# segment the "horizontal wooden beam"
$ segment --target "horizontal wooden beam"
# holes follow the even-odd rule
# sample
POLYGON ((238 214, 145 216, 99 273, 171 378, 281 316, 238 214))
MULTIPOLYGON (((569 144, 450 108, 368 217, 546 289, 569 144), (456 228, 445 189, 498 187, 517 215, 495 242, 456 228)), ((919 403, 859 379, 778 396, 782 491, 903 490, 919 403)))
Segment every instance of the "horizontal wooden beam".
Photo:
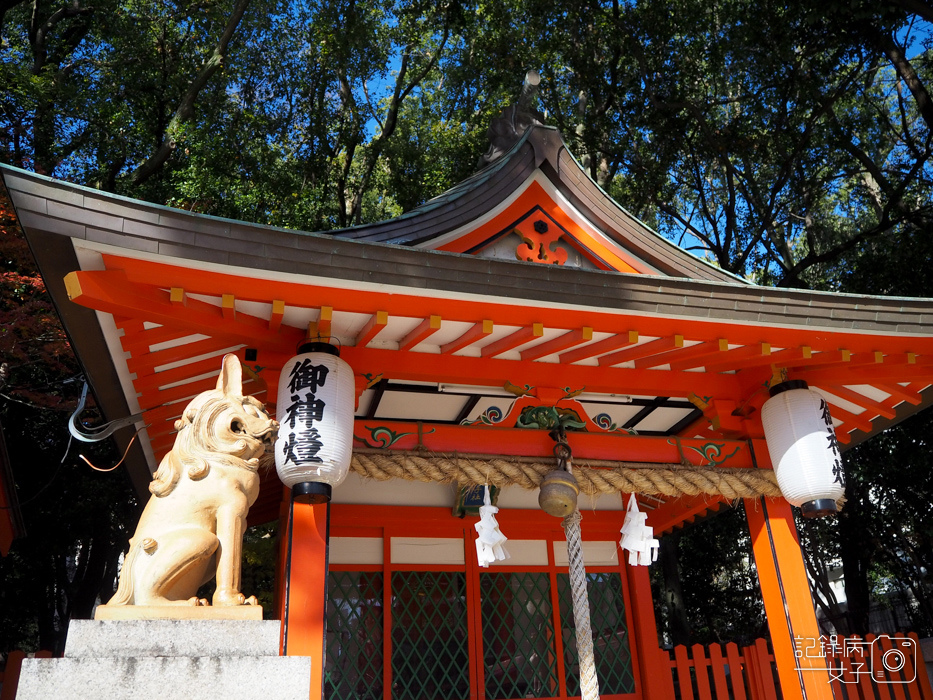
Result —
MULTIPOLYGON (((442 453, 531 456, 553 459, 553 442, 546 431, 486 426, 433 425, 430 433, 416 422, 357 418, 354 425, 354 446, 371 447, 402 451, 421 450, 442 453), (397 437, 393 443, 377 435, 388 435, 384 427, 397 437)), ((641 436, 619 433, 573 432, 568 436, 573 449, 575 465, 587 467, 586 459, 655 463, 681 464, 683 459, 691 466, 708 466, 709 440, 682 438, 679 449, 676 442, 667 437, 641 436)), ((749 448, 749 440, 720 440, 715 441, 722 455, 732 455, 722 462, 722 468, 749 468, 754 466, 749 448)), ((764 441, 751 441, 762 446, 764 441)), ((771 466, 758 463, 763 469, 771 466)))
MULTIPOLYGON (((359 373, 383 374, 391 379, 501 387, 508 381, 519 386, 552 386, 559 375, 560 386, 585 387, 588 392, 614 394, 658 395, 685 397, 692 393, 742 401, 742 383, 733 375, 707 375, 700 373, 647 371, 623 368, 611 368, 586 365, 565 365, 558 367, 549 363, 418 353, 405 353, 375 348, 345 348, 340 355, 359 373)), ((270 358, 269 366, 274 369, 282 367, 270 358)), ((288 357, 282 354, 282 365, 288 357)))

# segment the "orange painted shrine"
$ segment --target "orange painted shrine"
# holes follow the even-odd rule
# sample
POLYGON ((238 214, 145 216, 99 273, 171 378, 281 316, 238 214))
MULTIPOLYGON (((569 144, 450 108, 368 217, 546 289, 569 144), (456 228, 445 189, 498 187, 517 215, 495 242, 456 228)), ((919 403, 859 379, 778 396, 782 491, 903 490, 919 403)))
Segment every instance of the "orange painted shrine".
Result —
MULTIPOLYGON (((107 419, 138 413, 146 427, 128 459, 134 483, 144 493, 151 471, 173 442, 173 423, 190 397, 213 385, 223 355, 233 351, 249 369, 245 389, 274 408, 279 371, 307 333, 335 338, 356 375, 355 443, 361 454, 552 460, 553 440, 529 418, 534 408, 554 408, 573 419, 569 437, 576 466, 616 462, 743 470, 771 470, 759 415, 773 378, 803 379, 829 403, 839 443, 852 446, 928 405, 933 397, 933 302, 760 288, 733 277, 663 240, 606 197, 574 162, 556 129, 536 125, 517 135, 511 150, 441 197, 391 221, 324 234, 288 231, 201 216, 100 193, 4 166, 0 169, 22 225, 107 419)), ((291 542, 291 569, 278 574, 284 653, 310 655, 324 697, 451 698, 572 697, 579 694, 568 618, 566 549, 559 523, 537 509, 535 492, 512 486, 501 491, 498 519, 514 558, 483 571, 476 565, 474 518, 452 515, 457 490, 449 484, 347 477, 330 506, 295 505, 272 473, 250 515, 254 524, 280 519, 283 550, 291 542)), ((591 589, 603 696, 674 700, 669 656, 660 651, 647 568, 627 565, 617 546, 626 493, 581 498, 583 538, 591 589)), ((833 696, 825 659, 804 659, 799 670, 793 640, 820 636, 790 506, 782 498, 750 498, 744 502, 784 700, 833 696)), ((725 495, 701 492, 694 495, 637 494, 656 533, 668 532, 731 503, 725 495)), ((125 448, 131 430, 117 435, 125 448)))

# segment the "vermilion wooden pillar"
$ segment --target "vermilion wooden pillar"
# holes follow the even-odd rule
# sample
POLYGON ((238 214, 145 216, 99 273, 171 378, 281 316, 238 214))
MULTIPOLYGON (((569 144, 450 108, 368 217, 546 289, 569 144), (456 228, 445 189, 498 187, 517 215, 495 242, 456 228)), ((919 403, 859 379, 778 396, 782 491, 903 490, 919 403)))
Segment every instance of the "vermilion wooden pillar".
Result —
MULTIPOLYGON (((826 660, 814 654, 797 658, 795 652, 795 638, 802 641, 801 651, 807 648, 807 640, 819 640, 820 634, 803 558, 790 505, 782 498, 745 499, 745 507, 762 594, 784 700, 832 700, 833 696, 826 660)), ((816 649, 820 648, 818 642, 810 642, 816 649)))
POLYGON ((325 652, 329 519, 329 504, 311 505, 292 502, 289 506, 290 517, 284 518, 286 529, 283 539, 280 579, 284 584, 280 594, 280 613, 283 625, 282 650, 285 656, 309 656, 312 660, 310 700, 319 700, 323 695, 323 673, 325 652))
POLYGON ((639 672, 641 697, 645 700, 675 700, 670 666, 666 662, 666 652, 660 650, 648 566, 626 566, 629 588, 633 604, 632 617, 634 625, 632 639, 639 672))

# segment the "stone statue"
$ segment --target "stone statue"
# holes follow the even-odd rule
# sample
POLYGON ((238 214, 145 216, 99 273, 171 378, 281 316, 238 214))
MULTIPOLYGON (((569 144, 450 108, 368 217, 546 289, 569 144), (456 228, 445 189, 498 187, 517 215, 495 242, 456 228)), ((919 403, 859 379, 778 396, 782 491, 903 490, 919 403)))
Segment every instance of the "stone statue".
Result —
POLYGON ((271 465, 278 424, 266 413, 260 401, 242 394, 242 368, 236 355, 226 355, 216 389, 195 396, 175 425, 178 434, 171 452, 164 457, 148 489, 153 493, 140 519, 123 566, 117 591, 107 606, 186 606, 208 605, 207 600, 196 598, 197 589, 216 574, 216 591, 213 596, 213 606, 257 605, 255 596, 246 598, 240 590, 241 552, 248 510, 259 494, 258 469, 271 465))

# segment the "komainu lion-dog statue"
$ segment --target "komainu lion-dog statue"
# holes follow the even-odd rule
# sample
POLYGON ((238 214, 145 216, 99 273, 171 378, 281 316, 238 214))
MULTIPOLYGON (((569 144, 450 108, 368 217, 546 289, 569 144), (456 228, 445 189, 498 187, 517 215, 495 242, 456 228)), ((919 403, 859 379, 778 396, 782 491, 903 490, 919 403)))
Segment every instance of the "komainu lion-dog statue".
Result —
POLYGON ((226 355, 216 389, 202 393, 193 399, 175 425, 178 434, 171 452, 164 457, 148 489, 153 493, 140 519, 123 566, 117 591, 107 606, 207 605, 207 601, 196 596, 199 587, 216 575, 216 589, 212 601, 214 606, 256 605, 255 597, 246 598, 240 590, 241 548, 248 510, 259 494, 259 469, 268 467, 274 459, 272 452, 278 426, 256 399, 242 395, 242 368, 236 355, 226 355))

